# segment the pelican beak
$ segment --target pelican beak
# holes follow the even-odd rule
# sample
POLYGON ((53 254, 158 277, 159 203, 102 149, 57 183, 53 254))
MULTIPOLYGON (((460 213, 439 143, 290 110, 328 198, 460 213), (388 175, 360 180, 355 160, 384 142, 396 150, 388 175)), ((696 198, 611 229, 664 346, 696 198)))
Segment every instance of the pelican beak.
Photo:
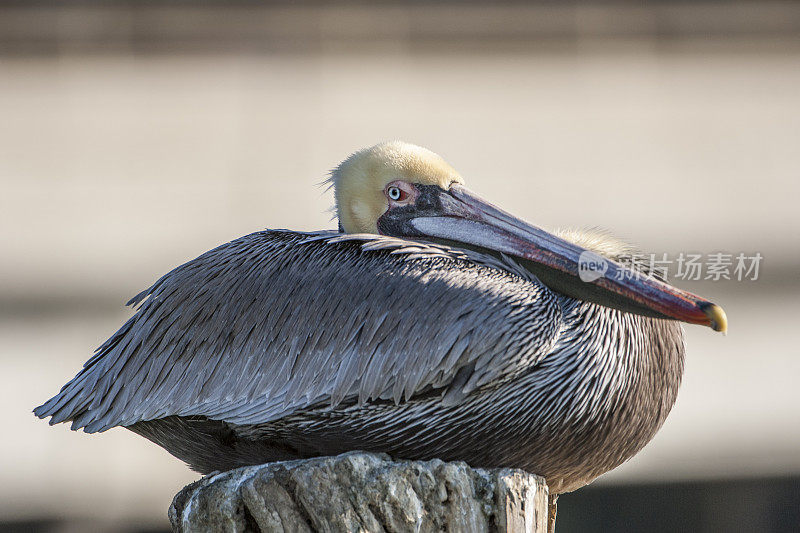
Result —
POLYGON ((722 308, 702 298, 569 242, 513 216, 479 197, 461 185, 453 184, 448 191, 434 185, 418 185, 420 193, 414 204, 387 211, 378 222, 379 232, 400 237, 426 239, 485 252, 510 255, 552 289, 575 298, 646 316, 670 319, 707 326, 722 332, 727 331, 727 319, 722 308))

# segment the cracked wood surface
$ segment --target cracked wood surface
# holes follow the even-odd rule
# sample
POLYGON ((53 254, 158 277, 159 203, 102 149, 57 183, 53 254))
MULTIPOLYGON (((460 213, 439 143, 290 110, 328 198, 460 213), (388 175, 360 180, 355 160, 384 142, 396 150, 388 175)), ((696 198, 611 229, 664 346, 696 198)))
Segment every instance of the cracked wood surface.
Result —
POLYGON ((352 452, 337 456, 265 464, 209 475, 183 489, 175 498, 168 513, 175 533, 215 531, 246 532, 432 532, 447 531, 535 533, 547 531, 548 491, 543 478, 519 470, 505 469, 490 470, 474 469, 461 462, 423 461, 394 461, 384 454, 352 452))

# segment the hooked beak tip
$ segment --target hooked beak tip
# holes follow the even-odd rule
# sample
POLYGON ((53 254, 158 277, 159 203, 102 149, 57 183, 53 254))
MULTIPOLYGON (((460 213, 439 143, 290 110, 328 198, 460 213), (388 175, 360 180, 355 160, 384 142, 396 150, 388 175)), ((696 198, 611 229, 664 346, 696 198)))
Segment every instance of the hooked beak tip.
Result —
POLYGON ((709 326, 714 330, 726 334, 728 325, 726 314, 724 310, 718 305, 711 303, 707 303, 700 308, 708 318, 710 322, 709 326))

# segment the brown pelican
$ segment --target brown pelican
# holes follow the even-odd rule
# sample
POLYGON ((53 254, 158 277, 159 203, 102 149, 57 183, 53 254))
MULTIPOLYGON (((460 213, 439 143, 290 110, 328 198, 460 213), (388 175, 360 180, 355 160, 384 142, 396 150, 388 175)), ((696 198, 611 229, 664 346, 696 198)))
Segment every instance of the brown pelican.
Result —
POLYGON ((545 476, 553 495, 577 489, 636 454, 658 431, 675 401, 683 370, 684 350, 681 321, 726 331, 726 319, 721 307, 619 263, 632 249, 603 233, 571 231, 554 235, 508 214, 466 189, 459 174, 438 155, 413 145, 392 141, 355 153, 331 173, 340 231, 302 232, 265 230, 236 239, 174 269, 129 302, 139 309, 53 398, 34 410, 37 416, 94 434, 119 425, 148 438, 201 473, 259 463, 361 450, 386 452, 398 458, 460 460, 479 467, 515 467, 545 476))

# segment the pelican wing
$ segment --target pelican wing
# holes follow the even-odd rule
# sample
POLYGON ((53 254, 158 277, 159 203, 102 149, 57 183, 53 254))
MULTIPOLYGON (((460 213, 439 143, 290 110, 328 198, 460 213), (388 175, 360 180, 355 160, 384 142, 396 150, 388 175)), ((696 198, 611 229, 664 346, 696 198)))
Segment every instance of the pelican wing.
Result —
POLYGON ((169 416, 203 416, 236 424, 264 423, 310 407, 380 401, 407 402, 419 394, 441 391, 446 401, 455 402, 473 390, 530 370, 551 348, 561 328, 561 310, 554 296, 534 278, 508 263, 454 249, 377 236, 344 236, 330 232, 308 234, 285 231, 263 231, 229 242, 171 271, 128 303, 140 306, 134 316, 102 345, 73 380, 34 413, 55 423, 72 420, 72 428, 93 432, 169 416))

